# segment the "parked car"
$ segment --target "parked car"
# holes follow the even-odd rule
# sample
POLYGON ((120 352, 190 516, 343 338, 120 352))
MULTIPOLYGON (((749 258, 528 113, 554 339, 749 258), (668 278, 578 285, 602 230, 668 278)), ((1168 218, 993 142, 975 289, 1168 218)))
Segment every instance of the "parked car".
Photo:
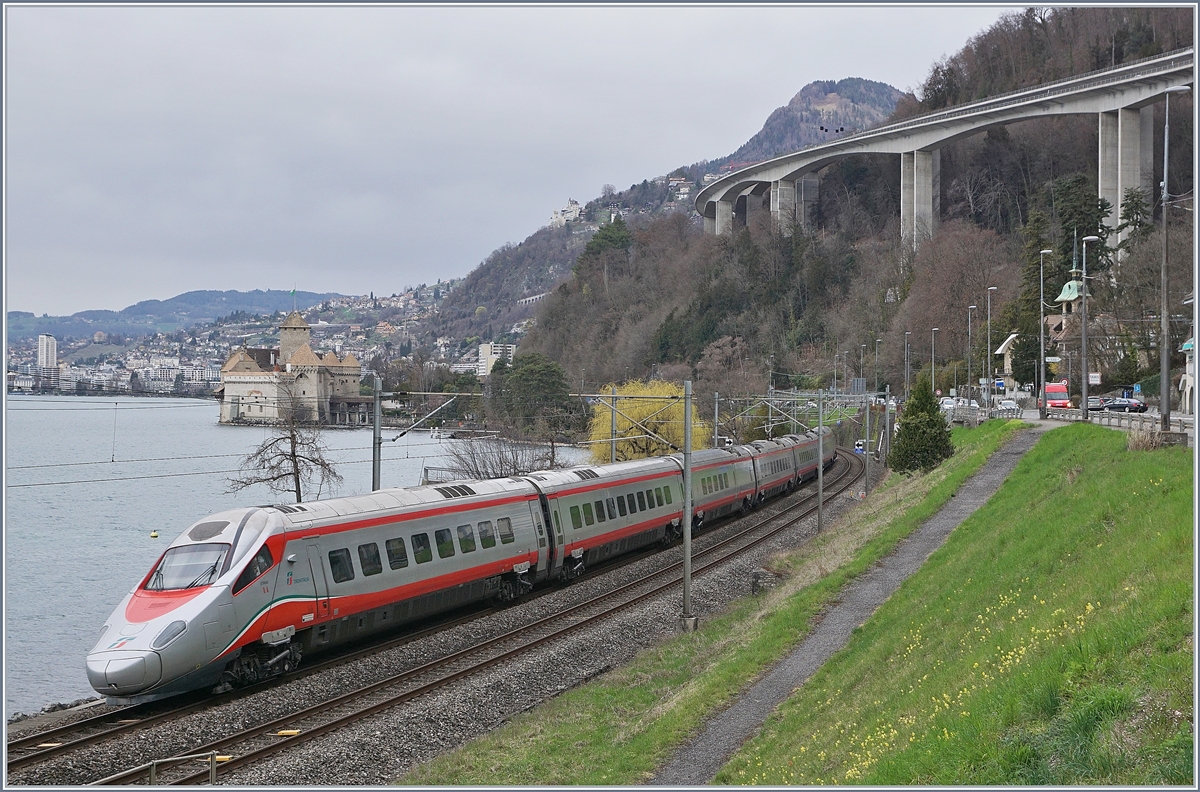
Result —
POLYGON ((1142 413, 1146 412, 1147 408, 1146 403, 1136 398, 1117 398, 1112 400, 1104 407, 1109 411, 1134 412, 1142 413))
POLYGON ((999 410, 1019 410, 1020 408, 1015 400, 1007 399, 1003 400, 999 403, 999 410))
POLYGON ((1107 397, 1089 397, 1087 401, 1087 407, 1088 411, 1101 411, 1105 409, 1107 404, 1113 400, 1107 397))

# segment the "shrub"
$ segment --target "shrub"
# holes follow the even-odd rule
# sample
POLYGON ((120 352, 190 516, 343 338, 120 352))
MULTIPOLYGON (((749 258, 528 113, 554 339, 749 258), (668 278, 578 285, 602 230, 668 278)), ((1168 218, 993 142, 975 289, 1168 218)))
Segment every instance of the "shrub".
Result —
POLYGON ((905 473, 931 470, 954 453, 949 428, 933 396, 929 379, 923 376, 917 380, 912 398, 905 404, 903 412, 899 419, 899 431, 889 458, 889 465, 897 472, 905 473))

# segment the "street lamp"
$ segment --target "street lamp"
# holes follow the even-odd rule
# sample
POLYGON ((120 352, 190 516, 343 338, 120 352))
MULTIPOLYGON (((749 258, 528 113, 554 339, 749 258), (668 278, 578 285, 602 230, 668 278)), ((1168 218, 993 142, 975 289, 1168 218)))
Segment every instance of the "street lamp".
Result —
POLYGON ((1087 278, 1087 246, 1089 242, 1100 242, 1100 237, 1092 235, 1082 238, 1083 246, 1082 282, 1081 293, 1082 297, 1081 310, 1081 349, 1080 353, 1081 367, 1081 394, 1082 420, 1089 421, 1090 417, 1088 405, 1089 370, 1087 356, 1087 278))
POLYGON ((905 374, 905 400, 909 398, 910 357, 910 345, 909 347, 911 331, 905 331, 905 354, 904 358, 905 374))
POLYGON ((860 345, 860 361, 859 378, 864 379, 864 392, 865 390, 865 384, 864 361, 865 350, 867 345, 865 343, 860 345))
POLYGON ((971 374, 972 372, 971 366, 972 350, 972 311, 978 308, 976 305, 968 305, 968 342, 967 361, 968 365, 967 380, 967 405, 970 406, 970 392, 972 384, 971 374))
POLYGON ((1045 304, 1044 299, 1044 256, 1054 251, 1048 249, 1040 251, 1039 274, 1039 314, 1040 318, 1039 327, 1040 362, 1039 373, 1040 392, 1039 407, 1039 418, 1045 420, 1047 414, 1045 380, 1046 374, 1045 370, 1044 313, 1045 304))
POLYGON ((833 358, 833 381, 831 391, 834 396, 836 396, 837 389, 836 388, 836 362, 839 353, 835 352, 833 358))
POLYGON ((879 344, 882 339, 875 339, 875 392, 878 393, 879 389, 878 358, 879 354, 879 344))
POLYGON ((987 296, 987 328, 986 373, 987 378, 986 391, 986 396, 987 400, 985 408, 989 417, 992 405, 991 391, 993 386, 992 361, 991 312, 991 293, 998 288, 994 286, 989 286, 987 296))
POLYGON ((1169 98, 1172 93, 1183 93, 1191 90, 1184 85, 1166 89, 1164 93, 1164 146, 1162 192, 1163 238, 1161 273, 1161 304, 1160 308, 1161 320, 1159 345, 1160 357, 1160 414, 1162 431, 1169 431, 1170 419, 1170 349, 1167 260, 1168 203, 1169 199, 1168 182, 1168 141, 1169 119, 1169 98))
POLYGON ((940 329, 934 326, 931 333, 931 391, 936 397, 936 375, 935 352, 935 346, 936 332, 940 329))

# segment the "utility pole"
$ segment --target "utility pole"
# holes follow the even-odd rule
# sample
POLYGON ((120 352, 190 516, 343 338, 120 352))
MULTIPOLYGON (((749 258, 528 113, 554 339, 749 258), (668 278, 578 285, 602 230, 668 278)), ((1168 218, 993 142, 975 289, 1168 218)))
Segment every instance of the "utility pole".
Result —
POLYGON ((616 463, 616 440, 617 416, 616 409, 617 391, 614 385, 611 390, 611 409, 610 446, 610 463, 616 463))
POLYGON ((818 425, 817 429, 818 439, 818 460, 817 471, 818 493, 817 516, 817 528, 818 534, 823 528, 823 475, 824 461, 823 448, 824 425, 823 402, 823 390, 818 389, 818 425))
POLYGON ((381 468, 381 450, 382 446, 381 425, 381 400, 382 382, 380 377, 377 375, 373 377, 373 434, 372 457, 372 491, 380 490, 381 468))
POLYGON ((719 392, 714 392, 714 431, 713 435, 714 441, 714 448, 719 448, 719 392))
POLYGON ((688 379, 684 384, 684 414, 683 495, 683 611, 681 622, 682 629, 686 632, 696 631, 698 621, 691 611, 691 581, 692 561, 691 542, 693 505, 692 500, 692 414, 691 410, 692 394, 692 383, 688 379))

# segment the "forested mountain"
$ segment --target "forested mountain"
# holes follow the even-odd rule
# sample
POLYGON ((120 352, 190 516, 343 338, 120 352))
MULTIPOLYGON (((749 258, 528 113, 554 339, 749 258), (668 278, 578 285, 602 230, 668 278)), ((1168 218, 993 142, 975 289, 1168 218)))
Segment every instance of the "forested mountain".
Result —
MULTIPOLYGON (((538 322, 520 349, 545 353, 565 366, 569 380, 597 384, 652 374, 694 379, 698 393, 763 392, 771 369, 777 385, 828 382, 836 353, 839 377, 862 372, 873 386, 875 350, 879 352, 880 381, 902 387, 906 331, 915 371, 929 363, 932 327, 938 327, 939 384, 965 383, 968 354, 976 377, 987 357, 983 318, 989 286, 998 287, 991 295, 992 345, 1019 331, 1017 379, 1029 382, 1036 353, 1039 249, 1052 249, 1046 260, 1046 298, 1051 301, 1063 285, 1078 249, 1074 239, 1095 233, 1110 241, 1089 250, 1089 269, 1099 273, 1092 310, 1106 322, 1092 352, 1108 383, 1129 384, 1157 369, 1154 261, 1162 245, 1157 195, 1143 196, 1132 240, 1117 259, 1111 208, 1096 198, 1097 123, 1094 115, 1030 121, 992 130, 942 148, 941 229, 914 254, 898 237, 899 157, 881 155, 846 158, 822 171, 816 229, 785 236, 768 227, 741 229, 728 237, 705 236, 687 216, 631 217, 628 244, 591 246, 538 312, 538 322), (975 305, 973 342, 968 352, 968 305, 975 305)), ((1193 8, 1036 9, 1008 14, 954 55, 934 65, 916 97, 900 98, 891 120, 1190 45, 1193 8)), ((1192 99, 1185 94, 1172 100, 1171 192, 1190 196, 1192 185, 1192 99)), ((1171 223, 1171 304, 1175 306, 1193 286, 1190 213, 1177 209, 1171 223)), ((1154 174, 1162 169, 1162 105, 1158 106, 1154 174)), ((753 157, 772 154, 768 121, 753 157)), ((1170 343, 1176 349, 1187 327, 1180 322, 1170 343)))
POLYGON ((8 311, 7 326, 10 340, 32 338, 41 333, 49 333, 61 337, 87 337, 98 331, 136 337, 157 332, 170 332, 199 323, 206 323, 235 312, 265 314, 296 307, 303 309, 341 295, 334 293, 295 292, 275 290, 234 291, 198 290, 184 293, 166 300, 145 300, 118 311, 104 310, 90 310, 78 312, 70 316, 36 316, 30 312, 8 311))

